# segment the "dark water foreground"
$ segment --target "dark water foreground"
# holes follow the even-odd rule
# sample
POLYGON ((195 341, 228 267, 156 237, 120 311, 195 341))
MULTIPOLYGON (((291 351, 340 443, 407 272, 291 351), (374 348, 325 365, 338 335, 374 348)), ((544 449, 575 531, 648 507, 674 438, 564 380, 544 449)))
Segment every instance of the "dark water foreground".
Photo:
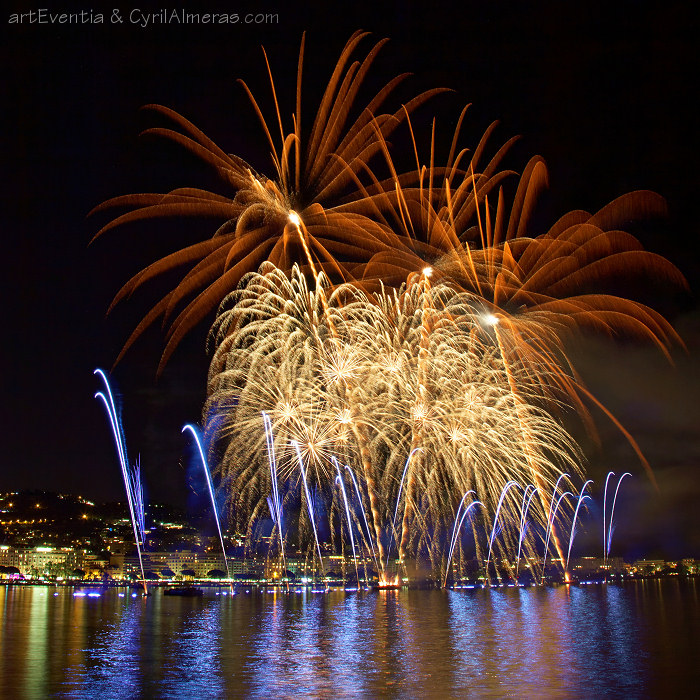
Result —
POLYGON ((117 589, 106 590, 101 597, 74 597, 72 589, 41 587, 0 587, 0 698, 191 698, 404 697, 408 698, 493 697, 698 697, 700 686, 700 581, 655 580, 604 586, 485 590, 300 593, 239 593, 231 598, 208 590, 203 598, 165 598, 159 590, 149 599, 120 597, 117 589))

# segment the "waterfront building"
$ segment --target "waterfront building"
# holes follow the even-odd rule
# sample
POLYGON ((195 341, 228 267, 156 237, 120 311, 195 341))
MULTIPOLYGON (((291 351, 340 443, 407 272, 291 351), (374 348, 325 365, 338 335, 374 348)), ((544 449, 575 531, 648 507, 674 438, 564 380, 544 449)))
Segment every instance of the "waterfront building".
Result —
MULTIPOLYGON (((207 578, 211 571, 227 571, 222 554, 218 553, 185 550, 173 552, 161 551, 142 552, 143 569, 159 578, 170 578, 169 571, 175 576, 182 576, 194 578, 207 578), (194 574, 183 573, 190 571, 194 574)), ((120 553, 115 553, 110 556, 110 575, 117 579, 141 577, 141 570, 138 556, 135 552, 127 555, 120 553)), ((228 558, 230 574, 243 573, 245 562, 228 558)))
POLYGON ((70 547, 51 547, 41 546, 32 548, 26 547, 13 547, 3 544, 0 548, 0 566, 9 566, 16 567, 24 577, 55 577, 64 578, 72 576, 75 570, 82 570, 88 575, 101 575, 103 569, 107 562, 98 555, 70 547))
POLYGON ((686 574, 695 575, 700 574, 700 561, 690 558, 685 558, 681 560, 680 564, 683 570, 686 574))
POLYGON ((645 560, 639 560, 633 563, 631 567, 631 572, 640 575, 653 575, 659 573, 668 567, 666 560, 645 560))
POLYGON ((580 557, 571 560, 571 572, 576 576, 585 576, 595 574, 623 574, 629 571, 627 566, 626 566, 622 557, 609 557, 605 559, 602 557, 580 557))

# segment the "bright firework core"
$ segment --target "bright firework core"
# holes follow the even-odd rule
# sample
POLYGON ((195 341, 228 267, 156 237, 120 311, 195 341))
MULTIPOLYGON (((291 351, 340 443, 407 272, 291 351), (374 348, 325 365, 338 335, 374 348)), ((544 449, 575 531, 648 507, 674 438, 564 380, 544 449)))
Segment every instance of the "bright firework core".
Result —
POLYGON ((491 313, 486 313, 482 318, 484 324, 488 326, 496 326, 499 322, 499 318, 495 315, 491 313))

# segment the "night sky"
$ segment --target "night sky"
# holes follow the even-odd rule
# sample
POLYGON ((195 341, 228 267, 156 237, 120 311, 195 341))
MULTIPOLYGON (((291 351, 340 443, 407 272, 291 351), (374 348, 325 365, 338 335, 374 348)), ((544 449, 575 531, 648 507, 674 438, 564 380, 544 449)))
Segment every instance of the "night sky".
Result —
MULTIPOLYGON (((9 14, 39 7, 12 1, 2 16, 3 275, 2 404, 0 490, 39 488, 78 493, 97 500, 123 499, 121 479, 103 409, 92 397, 99 386, 93 368, 110 368, 130 331, 167 289, 167 283, 149 285, 106 317, 107 306, 121 285, 149 262, 212 232, 198 223, 125 227, 87 245, 106 217, 87 218, 87 212, 105 199, 122 194, 210 184, 208 172, 174 144, 138 136, 155 121, 138 108, 151 102, 169 106, 190 119, 226 151, 240 155, 260 171, 273 175, 265 139, 237 79, 243 77, 267 109, 271 106, 261 45, 268 51, 285 119, 293 110, 296 63, 302 31, 308 30, 304 101, 308 122, 344 42, 356 28, 373 32, 363 47, 389 36, 367 84, 375 89, 402 71, 415 73, 391 105, 433 85, 453 88, 420 112, 426 126, 435 113, 446 149, 462 104, 472 102, 461 144, 473 146, 492 119, 501 120, 493 144, 522 134, 505 165, 520 170, 532 154, 542 154, 550 170, 550 187, 538 215, 548 225, 573 207, 595 211, 628 190, 651 189, 667 198, 669 216, 634 231, 646 248, 670 258, 689 280, 690 295, 651 283, 642 290, 675 324, 688 349, 676 348, 673 367, 653 348, 587 337, 570 348, 589 387, 636 437, 655 472, 660 490, 655 491, 622 435, 600 414, 595 414, 601 437, 598 448, 572 423, 585 448, 598 497, 606 471, 632 471, 620 495, 616 553, 626 555, 700 556, 700 314, 696 297, 700 282, 697 210, 699 185, 696 90, 700 80, 692 19, 677 2, 535 3, 489 2, 429 3, 355 3, 344 10, 279 3, 212 3, 187 3, 188 10, 279 13, 278 24, 193 27, 112 25, 105 9, 106 25, 8 25, 9 14)), ((132 457, 139 453, 149 498, 185 504, 191 489, 182 424, 200 419, 208 364, 205 323, 179 347, 160 379, 155 376, 164 338, 158 326, 146 334, 113 371, 123 397, 126 436, 132 457)), ((68 12, 91 7, 47 2, 42 5, 68 12)), ((589 538, 599 538, 599 524, 589 524, 589 538)), ((122 15, 144 5, 121 5, 122 15)))

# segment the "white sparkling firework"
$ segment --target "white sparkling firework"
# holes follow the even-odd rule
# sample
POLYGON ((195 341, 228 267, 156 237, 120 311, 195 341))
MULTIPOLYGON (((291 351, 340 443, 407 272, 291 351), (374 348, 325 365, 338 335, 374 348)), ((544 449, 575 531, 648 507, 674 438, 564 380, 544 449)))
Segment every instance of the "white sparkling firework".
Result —
MULTIPOLYGON (((305 521, 296 444, 306 466, 306 476, 319 500, 318 515, 331 521, 340 508, 333 457, 348 465, 358 479, 373 541, 364 545, 378 551, 383 562, 387 544, 396 543, 400 558, 428 558, 433 566, 443 564, 449 549, 445 541, 463 493, 472 488, 484 506, 480 529, 486 525, 507 482, 533 483, 546 495, 563 472, 580 473, 578 449, 543 400, 540 381, 531 382, 532 366, 517 380, 517 394, 512 390, 515 367, 507 367, 491 329, 482 327, 482 310, 472 297, 441 284, 431 285, 427 275, 399 290, 368 296, 350 284, 332 288, 321 274, 312 288, 296 267, 290 277, 268 263, 244 279, 238 290, 225 299, 211 334, 214 353, 209 380, 208 415, 216 415, 218 463, 239 526, 248 527, 262 514, 271 488, 261 410, 270 416, 285 504, 305 521), (395 533, 389 532, 403 480, 395 533), (405 472, 406 457, 418 447, 405 472)), ((513 488, 500 505, 500 531, 493 548, 505 559, 518 548, 521 497, 513 488)), ((545 521, 544 508, 531 509, 534 521, 545 521)))

